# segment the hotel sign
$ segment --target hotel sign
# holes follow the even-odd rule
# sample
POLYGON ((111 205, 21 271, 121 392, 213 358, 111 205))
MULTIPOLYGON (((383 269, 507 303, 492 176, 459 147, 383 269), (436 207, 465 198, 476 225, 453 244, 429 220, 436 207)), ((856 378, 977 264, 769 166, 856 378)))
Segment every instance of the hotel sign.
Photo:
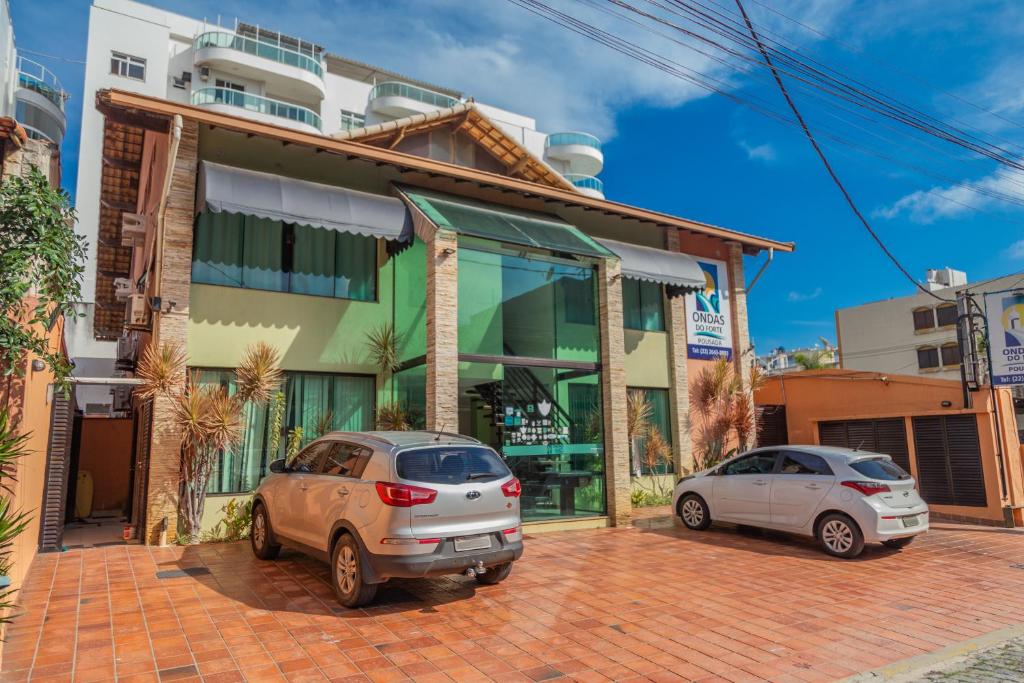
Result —
POLYGON ((689 359, 715 360, 719 358, 731 359, 733 343, 727 267, 724 262, 711 260, 697 260, 706 280, 704 290, 686 295, 687 342, 689 359))
POLYGON ((993 385, 1024 385, 1024 294, 1012 292, 988 293, 985 297, 986 318, 989 337, 991 365, 990 373, 993 385))

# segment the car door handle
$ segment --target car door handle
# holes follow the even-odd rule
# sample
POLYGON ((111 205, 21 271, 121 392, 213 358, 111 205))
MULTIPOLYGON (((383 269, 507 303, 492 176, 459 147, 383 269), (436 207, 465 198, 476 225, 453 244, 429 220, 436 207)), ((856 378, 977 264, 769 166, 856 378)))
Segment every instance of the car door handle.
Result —
POLYGON ((822 487, 816 484, 809 484, 805 486, 806 489, 813 490, 820 490, 822 487))
POLYGON ((344 497, 349 495, 349 490, 346 488, 341 488, 343 489, 338 489, 336 492, 339 497, 344 497))
POLYGON ((764 480, 758 480, 753 482, 753 484, 759 486, 763 486, 767 485, 768 482, 764 480))

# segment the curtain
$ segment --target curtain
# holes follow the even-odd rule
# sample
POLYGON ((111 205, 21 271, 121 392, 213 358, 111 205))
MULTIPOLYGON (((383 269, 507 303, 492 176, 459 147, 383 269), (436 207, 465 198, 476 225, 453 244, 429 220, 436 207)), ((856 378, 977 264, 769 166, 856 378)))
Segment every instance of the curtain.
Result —
MULTIPOLYGON (((264 405, 254 405, 248 402, 243 409, 244 419, 244 427, 240 441, 233 448, 221 451, 215 461, 209 484, 208 493, 237 493, 250 491, 258 485, 260 479, 266 472, 266 452, 268 441, 268 407, 264 405)), ((235 376, 233 370, 198 370, 198 382, 200 386, 218 385, 226 389, 231 396, 236 392, 235 376)))
POLYGON ((375 382, 373 377, 342 376, 334 378, 332 405, 334 420, 334 429, 344 431, 361 431, 373 429, 374 425, 375 391, 375 382))
POLYGON ((293 265, 291 271, 290 286, 291 292, 326 296, 335 296, 335 252, 336 236, 342 236, 336 231, 295 224, 294 231, 293 265))
POLYGON ((656 283, 629 278, 622 278, 622 289, 624 324, 625 329, 649 331, 665 331, 662 285, 656 283))
POLYGON ((245 216, 244 226, 243 249, 242 287, 275 291, 287 291, 287 277, 284 271, 283 252, 283 223, 251 216, 245 216))
POLYGON ((238 286, 242 285, 242 246, 243 226, 245 217, 241 214, 204 212, 199 217, 195 231, 193 250, 192 282, 219 285, 238 286))
MULTIPOLYGON (((644 393, 651 408, 649 420, 650 427, 657 429, 667 444, 671 447, 672 441, 672 434, 670 422, 669 395, 668 390, 653 388, 628 388, 630 394, 644 393)), ((647 438, 637 438, 636 443, 637 448, 634 454, 635 463, 639 464, 642 474, 659 474, 670 473, 672 469, 671 464, 660 464, 655 467, 653 472, 644 462, 644 454, 646 450, 647 438)))
POLYGON ((376 297, 376 271, 377 267, 376 248, 376 239, 364 236, 345 233, 337 233, 334 269, 334 296, 364 301, 373 301, 376 297))
POLYGON ((303 430, 302 445, 306 444, 320 436, 319 427, 326 427, 330 431, 365 431, 373 428, 374 399, 375 395, 375 378, 371 376, 350 376, 303 373, 287 373, 287 427, 289 431, 298 426, 303 430), (322 424, 329 410, 333 414, 330 426, 322 424))

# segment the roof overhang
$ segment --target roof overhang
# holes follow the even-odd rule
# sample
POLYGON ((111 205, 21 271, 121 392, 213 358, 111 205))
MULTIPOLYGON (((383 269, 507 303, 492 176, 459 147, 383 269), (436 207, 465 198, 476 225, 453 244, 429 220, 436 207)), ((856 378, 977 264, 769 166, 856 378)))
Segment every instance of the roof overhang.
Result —
POLYGON ((117 90, 99 90, 96 95, 98 109, 109 117, 151 118, 158 117, 168 120, 177 114, 201 124, 310 148, 320 152, 331 153, 380 165, 392 166, 403 172, 419 172, 431 177, 443 177, 459 182, 471 182, 483 187, 565 205, 665 227, 671 227, 742 245, 746 253, 753 254, 770 248, 783 252, 794 252, 795 243, 778 241, 607 200, 588 197, 573 190, 549 187, 528 181, 495 174, 355 142, 303 132, 154 97, 117 90))

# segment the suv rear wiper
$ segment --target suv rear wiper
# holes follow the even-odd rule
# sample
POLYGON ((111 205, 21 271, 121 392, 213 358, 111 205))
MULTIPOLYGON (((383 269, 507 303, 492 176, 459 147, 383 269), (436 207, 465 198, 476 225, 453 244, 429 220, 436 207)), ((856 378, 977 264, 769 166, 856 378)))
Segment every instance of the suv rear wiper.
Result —
POLYGON ((481 472, 479 473, 471 473, 466 476, 467 481, 489 477, 498 477, 499 475, 493 473, 487 472, 481 472))

